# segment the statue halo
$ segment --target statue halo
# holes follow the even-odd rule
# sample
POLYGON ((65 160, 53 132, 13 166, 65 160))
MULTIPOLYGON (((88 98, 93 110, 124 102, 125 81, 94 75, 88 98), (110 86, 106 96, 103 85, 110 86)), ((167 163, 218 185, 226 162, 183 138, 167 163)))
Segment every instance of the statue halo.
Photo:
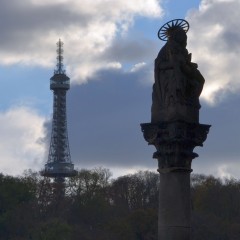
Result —
POLYGON ((166 23, 159 29, 158 34, 158 38, 163 41, 167 41, 169 37, 169 30, 173 29, 177 27, 179 27, 183 29, 186 33, 189 29, 189 24, 186 20, 182 19, 175 19, 166 23))

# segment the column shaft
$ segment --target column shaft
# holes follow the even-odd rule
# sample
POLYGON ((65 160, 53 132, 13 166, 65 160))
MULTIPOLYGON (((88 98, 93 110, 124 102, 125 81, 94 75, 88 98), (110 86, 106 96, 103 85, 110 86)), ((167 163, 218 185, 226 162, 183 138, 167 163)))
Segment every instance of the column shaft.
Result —
POLYGON ((183 172, 173 171, 175 172, 164 173, 160 173, 160 181, 159 204, 159 209, 158 232, 158 240, 190 240, 191 224, 191 211, 190 188, 190 172, 183 172))

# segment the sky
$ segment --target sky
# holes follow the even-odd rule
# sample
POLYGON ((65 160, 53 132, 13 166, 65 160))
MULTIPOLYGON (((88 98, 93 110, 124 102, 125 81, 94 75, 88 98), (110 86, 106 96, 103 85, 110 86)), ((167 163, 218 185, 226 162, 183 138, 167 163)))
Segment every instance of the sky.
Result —
POLYGON ((240 20, 239 16, 240 0, 124 0, 21 0, 1 0, 0 15, 0 82, 0 172, 12 175, 22 174, 25 169, 41 170, 47 160, 52 113, 53 95, 49 88, 49 80, 52 76, 56 65, 56 43, 60 37, 64 44, 64 64, 67 74, 71 80, 71 88, 67 94, 67 112, 69 141, 72 160, 77 169, 102 167, 109 168, 115 177, 141 170, 157 170, 157 161, 151 157, 155 150, 153 146, 148 146, 142 135, 140 124, 150 122, 151 97, 153 78, 154 60, 164 43, 157 36, 158 29, 167 21, 178 18, 186 19, 190 25, 187 48, 192 54, 192 60, 198 64, 200 70, 206 81, 201 97, 200 123, 213 125, 203 146, 194 149, 200 156, 192 161, 193 173, 211 174, 217 177, 240 178, 240 91, 240 65, 238 60, 240 53, 240 20))

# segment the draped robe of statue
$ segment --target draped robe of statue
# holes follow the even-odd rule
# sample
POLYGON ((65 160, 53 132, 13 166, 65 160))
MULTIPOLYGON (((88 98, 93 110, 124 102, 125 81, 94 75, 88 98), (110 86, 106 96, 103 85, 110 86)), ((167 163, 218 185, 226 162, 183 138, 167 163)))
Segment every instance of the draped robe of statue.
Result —
POLYGON ((152 108, 151 110, 152 114, 151 123, 157 123, 166 121, 183 120, 189 122, 198 122, 199 118, 198 114, 200 108, 199 99, 205 80, 197 68, 197 64, 191 62, 191 56, 186 48, 187 42, 187 36, 184 30, 179 27, 172 30, 167 42, 160 51, 155 61, 155 65, 154 74, 155 82, 153 86, 152 101, 152 108))

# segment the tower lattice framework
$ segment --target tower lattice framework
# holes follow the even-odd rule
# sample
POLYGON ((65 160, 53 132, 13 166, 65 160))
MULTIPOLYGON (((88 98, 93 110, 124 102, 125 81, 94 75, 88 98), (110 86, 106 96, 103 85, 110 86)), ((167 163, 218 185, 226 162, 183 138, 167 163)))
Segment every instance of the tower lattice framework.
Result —
POLYGON ((50 80, 50 88, 53 92, 53 108, 52 131, 48 159, 47 163, 45 164, 45 168, 42 174, 44 176, 58 178, 70 177, 76 174, 73 163, 71 161, 68 138, 67 124, 66 105, 66 94, 70 87, 70 78, 65 74, 65 70, 63 68, 63 43, 60 39, 57 43, 57 67, 54 72, 54 76, 50 80))

